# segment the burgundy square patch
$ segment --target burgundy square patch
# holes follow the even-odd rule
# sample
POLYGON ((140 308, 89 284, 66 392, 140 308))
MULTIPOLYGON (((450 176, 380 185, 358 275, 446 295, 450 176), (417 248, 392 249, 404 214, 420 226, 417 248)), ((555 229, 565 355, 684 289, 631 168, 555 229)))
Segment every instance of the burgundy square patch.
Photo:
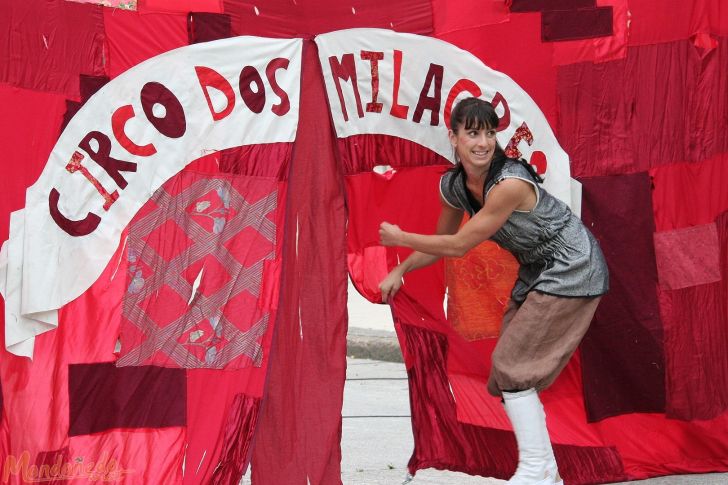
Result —
POLYGON ((186 425, 186 409, 187 395, 186 374, 184 370, 151 366, 117 368, 113 362, 107 363, 81 364, 69 364, 69 437, 94 433, 116 428, 159 428, 186 425))
POLYGON ((613 35, 613 10, 611 6, 570 10, 548 10, 542 12, 542 41, 547 42, 570 40, 576 40, 609 36, 613 35))

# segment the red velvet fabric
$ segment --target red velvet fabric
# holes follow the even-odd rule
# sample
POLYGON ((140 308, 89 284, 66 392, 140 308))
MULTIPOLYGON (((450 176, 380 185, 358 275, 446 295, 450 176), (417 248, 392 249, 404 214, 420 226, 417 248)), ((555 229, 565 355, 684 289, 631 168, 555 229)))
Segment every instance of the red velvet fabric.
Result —
POLYGON ((602 298, 591 326, 582 343, 582 363, 584 394, 589 422, 621 414, 639 412, 665 412, 663 331, 656 294, 657 276, 652 236, 654 229, 649 191, 650 183, 646 172, 631 175, 585 178, 580 180, 583 185, 582 219, 598 240, 603 251, 610 271, 610 291, 602 298))
POLYGON ((104 74, 104 26, 101 6, 68 2, 61 0, 29 0, 25 1, 5 1, 0 4, 0 82, 29 89, 63 94, 72 99, 79 99, 78 74, 100 75, 104 74))
POLYGON ((346 363, 346 286, 345 213, 342 175, 335 162, 333 130, 330 124, 321 72, 314 42, 304 41, 301 106, 297 137, 289 178, 289 202, 285 229, 284 262, 278 320, 271 355, 271 364, 253 452, 252 477, 256 484, 324 485, 340 483, 340 460, 341 412, 346 363))

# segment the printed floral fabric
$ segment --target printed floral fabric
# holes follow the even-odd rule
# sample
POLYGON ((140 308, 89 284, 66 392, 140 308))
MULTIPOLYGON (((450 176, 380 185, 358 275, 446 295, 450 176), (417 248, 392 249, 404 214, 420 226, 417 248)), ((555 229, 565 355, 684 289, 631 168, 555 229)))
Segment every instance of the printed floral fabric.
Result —
POLYGON ((87 3, 128 10, 137 10, 137 0, 66 0, 71 2, 80 3, 87 3))
POLYGON ((263 354, 261 339, 270 323, 270 287, 265 285, 267 273, 273 275, 276 250, 276 222, 278 189, 276 180, 249 177, 205 178, 193 173, 184 173, 159 189, 131 223, 125 252, 128 285, 123 298, 120 366, 152 364, 186 368, 237 368, 261 365, 263 354))

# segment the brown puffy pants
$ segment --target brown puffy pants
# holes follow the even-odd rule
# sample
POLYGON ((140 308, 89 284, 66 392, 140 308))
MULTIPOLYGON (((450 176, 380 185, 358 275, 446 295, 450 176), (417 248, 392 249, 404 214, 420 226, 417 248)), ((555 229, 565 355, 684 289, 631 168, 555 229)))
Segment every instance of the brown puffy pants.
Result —
POLYGON ((501 391, 515 391, 535 388, 540 391, 551 385, 561 371, 566 365, 587 331, 601 297, 560 297, 531 291, 524 302, 520 304, 510 300, 503 317, 499 340, 492 354, 492 367, 488 384, 488 392, 495 396, 501 396, 501 391))

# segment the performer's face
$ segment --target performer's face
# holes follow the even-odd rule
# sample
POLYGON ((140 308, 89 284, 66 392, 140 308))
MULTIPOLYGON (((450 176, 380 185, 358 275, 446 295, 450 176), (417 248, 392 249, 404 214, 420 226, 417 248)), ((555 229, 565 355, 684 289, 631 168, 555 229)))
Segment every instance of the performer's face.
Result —
POLYGON ((492 160, 497 141, 495 128, 484 126, 480 129, 473 127, 467 130, 461 123, 456 132, 449 131, 450 142, 456 151, 461 163, 472 168, 487 168, 492 160))

